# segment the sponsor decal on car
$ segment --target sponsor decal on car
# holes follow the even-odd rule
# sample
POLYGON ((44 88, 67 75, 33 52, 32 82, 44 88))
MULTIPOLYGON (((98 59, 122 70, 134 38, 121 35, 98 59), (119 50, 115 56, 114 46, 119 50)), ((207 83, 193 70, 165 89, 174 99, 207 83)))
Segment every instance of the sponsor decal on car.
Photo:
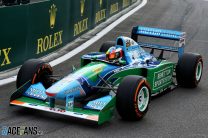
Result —
POLYGON ((154 82, 153 86, 153 90, 160 88, 170 83, 171 81, 172 83, 172 74, 173 66, 171 66, 164 68, 164 69, 154 73, 154 79, 153 83, 154 82))

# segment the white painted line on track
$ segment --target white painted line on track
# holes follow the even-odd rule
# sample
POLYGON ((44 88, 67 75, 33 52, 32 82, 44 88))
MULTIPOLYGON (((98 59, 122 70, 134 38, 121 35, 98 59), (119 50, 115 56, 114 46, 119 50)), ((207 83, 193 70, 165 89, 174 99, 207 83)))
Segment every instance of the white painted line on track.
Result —
MULTIPOLYGON (((66 54, 61 57, 58 58, 50 62, 50 65, 53 67, 71 58, 77 54, 84 50, 97 41, 109 32, 115 27, 126 19, 137 11, 143 7, 147 4, 147 0, 142 0, 142 3, 135 8, 130 11, 126 14, 122 16, 114 22, 108 26, 89 40, 73 50, 66 54)), ((0 86, 5 85, 12 82, 16 81, 16 77, 18 76, 14 76, 1 80, 0 81, 0 86)))

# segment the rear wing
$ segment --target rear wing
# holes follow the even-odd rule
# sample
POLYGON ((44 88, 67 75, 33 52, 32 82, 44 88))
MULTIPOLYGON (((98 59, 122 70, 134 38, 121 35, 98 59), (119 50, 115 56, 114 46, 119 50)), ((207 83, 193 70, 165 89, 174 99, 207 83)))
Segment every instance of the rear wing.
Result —
POLYGON ((162 50, 162 52, 164 51, 177 52, 179 57, 184 53, 185 40, 186 34, 185 32, 176 31, 172 30, 168 30, 164 29, 153 28, 141 26, 136 26, 138 27, 133 27, 132 31, 131 38, 137 42, 138 40, 138 36, 144 36, 158 38, 172 40, 177 41, 179 42, 177 47, 175 46, 167 46, 155 44, 140 42, 137 43, 142 47, 149 48, 151 48, 152 50, 157 49, 162 50))

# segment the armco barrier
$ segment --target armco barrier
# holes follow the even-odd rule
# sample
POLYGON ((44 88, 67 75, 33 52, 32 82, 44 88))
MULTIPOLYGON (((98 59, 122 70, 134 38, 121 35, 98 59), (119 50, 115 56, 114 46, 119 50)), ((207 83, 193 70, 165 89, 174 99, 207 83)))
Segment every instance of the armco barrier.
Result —
POLYGON ((27 6, 22 5, 24 6, 17 6, 5 8, 0 8, 0 18, 1 16, 0 25, 0 71, 8 69, 16 66, 21 64, 25 59, 27 54, 25 48, 26 50, 27 31, 28 31, 27 27, 28 23, 27 24, 28 19, 27 18, 28 10, 27 6))
POLYGON ((93 28, 97 25, 104 21, 111 16, 115 14, 137 1, 138 0, 50 0, 41 2, 24 5, 20 5, 8 7, 0 7, 0 15, 1 19, 0 24, 0 72, 17 66, 22 64, 26 60, 30 58, 36 58, 44 56, 62 47, 74 39, 93 28))

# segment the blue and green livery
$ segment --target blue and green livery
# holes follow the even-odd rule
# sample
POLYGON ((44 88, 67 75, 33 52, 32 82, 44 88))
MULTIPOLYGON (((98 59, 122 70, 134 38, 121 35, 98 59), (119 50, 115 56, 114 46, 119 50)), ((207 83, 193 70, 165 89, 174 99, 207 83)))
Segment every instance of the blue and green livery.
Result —
POLYGON ((202 57, 198 54, 188 53, 184 53, 185 39, 185 33, 183 32, 138 26, 133 28, 131 38, 121 36, 114 42, 108 42, 102 45, 100 52, 94 52, 81 56, 81 67, 61 79, 55 79, 53 73, 51 66, 49 64, 37 59, 32 59, 25 62, 18 73, 17 80, 17 90, 11 95, 10 104, 65 115, 96 122, 97 124, 101 124, 111 119, 115 108, 117 108, 118 112, 122 118, 129 120, 139 120, 146 114, 151 96, 157 95, 167 90, 171 90, 177 86, 190 87, 196 87, 201 79, 203 67, 202 57), (141 42, 137 42, 137 36, 145 36, 166 39, 178 41, 178 47, 161 45, 141 42), (113 47, 122 49, 123 54, 124 55, 117 60, 109 61, 106 57, 106 50, 113 47), (166 60, 163 56, 164 51, 177 52, 179 58, 178 62, 173 62, 166 60), (161 52, 157 58, 155 55, 154 50, 160 50, 161 52), (57 100, 65 102, 63 104, 57 104, 57 100), (148 48, 152 50, 148 52, 142 48, 148 48))

